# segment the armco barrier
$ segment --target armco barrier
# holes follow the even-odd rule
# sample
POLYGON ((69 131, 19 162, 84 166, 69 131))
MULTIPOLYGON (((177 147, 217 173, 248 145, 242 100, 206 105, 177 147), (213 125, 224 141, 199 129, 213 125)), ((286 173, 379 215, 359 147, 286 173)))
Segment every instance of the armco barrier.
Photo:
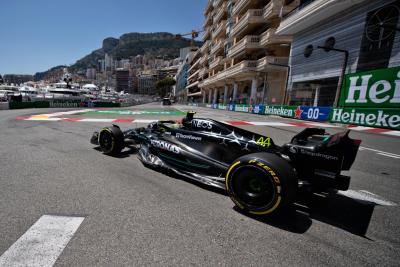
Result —
POLYGON ((15 102, 11 101, 13 102, 9 102, 9 108, 12 109, 19 109, 32 108, 36 107, 34 106, 34 102, 15 102))
POLYGON ((234 104, 225 105, 221 104, 206 104, 205 106, 210 108, 226 110, 239 112, 243 112, 264 115, 275 115, 283 117, 299 119, 303 120, 324 121, 328 121, 332 107, 320 107, 300 106, 278 105, 261 105, 263 104, 256 105, 234 104))
MULTIPOLYGON (((331 113, 332 109, 331 107, 322 107, 314 106, 316 107, 306 106, 300 106, 300 109, 301 113, 298 112, 298 113, 294 115, 297 116, 297 114, 301 114, 300 119, 304 120, 323 121, 328 121, 331 113)), ((296 108, 295 112, 298 110, 296 108)))
POLYGON ((289 118, 304 120, 349 124, 360 125, 370 127, 385 128, 397 130, 400 130, 400 108, 344 108, 340 107, 338 108, 314 106, 300 106, 278 105, 252 105, 252 106, 240 104, 219 105, 215 104, 206 104, 206 107, 212 108, 225 109, 230 111, 254 113, 254 114, 273 115, 289 118))
POLYGON ((94 107, 120 107, 120 103, 106 102, 93 102, 94 107))
POLYGON ((0 109, 13 109, 36 108, 68 108, 89 107, 120 107, 122 103, 104 102, 93 102, 87 101, 83 102, 78 100, 51 100, 50 101, 46 101, 24 102, 16 102, 2 103, 0 109), (6 104, 7 108, 3 108, 6 104))

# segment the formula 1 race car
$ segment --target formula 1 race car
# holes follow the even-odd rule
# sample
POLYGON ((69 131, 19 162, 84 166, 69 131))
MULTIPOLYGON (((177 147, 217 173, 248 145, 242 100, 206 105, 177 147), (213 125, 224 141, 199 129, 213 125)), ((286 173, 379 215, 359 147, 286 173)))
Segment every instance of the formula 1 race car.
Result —
POLYGON ((296 192, 302 188, 312 189, 313 192, 330 192, 338 190, 347 190, 350 182, 350 176, 341 175, 341 170, 349 170, 355 159, 361 141, 349 138, 347 131, 332 135, 326 134, 324 129, 316 128, 307 128, 292 138, 291 142, 280 146, 276 145, 270 137, 255 133, 211 119, 199 118, 194 118, 194 112, 188 112, 180 124, 175 121, 159 121, 151 123, 145 128, 130 129, 123 132, 115 125, 94 133, 91 139, 92 144, 99 145, 104 154, 117 155, 127 146, 138 145, 138 157, 146 166, 168 170, 206 185, 226 189, 228 194, 237 207, 248 213, 261 215, 275 213, 293 202, 296 192))

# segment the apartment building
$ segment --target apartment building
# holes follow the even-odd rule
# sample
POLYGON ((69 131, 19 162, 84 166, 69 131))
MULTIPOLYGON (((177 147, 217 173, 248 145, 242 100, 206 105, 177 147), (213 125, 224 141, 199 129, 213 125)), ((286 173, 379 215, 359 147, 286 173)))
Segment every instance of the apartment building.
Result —
POLYGON ((204 43, 200 50, 200 58, 193 65, 188 88, 197 81, 197 85, 201 90, 203 102, 208 103, 231 103, 254 104, 259 103, 280 104, 284 101, 286 84, 289 67, 288 62, 291 39, 291 35, 276 35, 276 30, 280 23, 280 17, 298 5, 300 1, 262 0, 210 0, 204 11, 205 20, 203 26, 205 31, 203 37, 204 43))
POLYGON ((186 95, 185 100, 189 101, 190 102, 201 102, 205 101, 205 95, 199 87, 199 77, 203 76, 203 73, 199 73, 202 71, 204 72, 204 68, 200 68, 201 53, 198 49, 192 56, 187 58, 187 62, 189 66, 188 71, 188 76, 187 81, 188 79, 188 84, 186 87, 186 95))
POLYGON ((152 74, 141 74, 138 78, 138 82, 137 80, 138 86, 138 93, 141 94, 147 94, 151 95, 155 94, 155 84, 157 80, 157 79, 156 75, 152 74))
POLYGON ((288 89, 288 104, 295 105, 333 106, 337 104, 342 83, 342 75, 363 71, 386 70, 400 65, 400 1, 388 0, 382 1, 360 0, 345 1, 335 0, 302 0, 297 7, 287 14, 283 16, 280 25, 277 30, 277 34, 284 36, 291 35, 293 38, 289 63, 291 67, 288 89), (346 52, 348 56, 346 61, 346 52))
POLYGON ((116 90, 117 92, 126 91, 130 91, 130 79, 129 70, 123 69, 124 68, 120 68, 116 70, 116 90))

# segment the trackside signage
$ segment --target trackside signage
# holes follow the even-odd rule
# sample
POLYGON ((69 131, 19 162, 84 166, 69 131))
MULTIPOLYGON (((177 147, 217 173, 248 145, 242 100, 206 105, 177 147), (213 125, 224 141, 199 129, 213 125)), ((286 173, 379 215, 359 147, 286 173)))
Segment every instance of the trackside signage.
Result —
POLYGON ((295 106, 280 106, 270 105, 266 105, 264 110, 264 114, 269 115, 275 115, 285 117, 294 118, 296 114, 295 111, 297 107, 295 106))
POLYGON ((372 127, 387 128, 395 129, 400 130, 400 109, 374 108, 333 108, 330 119, 331 122, 335 122, 349 124, 354 124, 372 127))
POLYGON ((400 67, 392 67, 394 68, 381 69, 370 71, 347 74, 345 77, 345 81, 341 91, 340 106, 345 107, 380 108, 400 108, 400 67))

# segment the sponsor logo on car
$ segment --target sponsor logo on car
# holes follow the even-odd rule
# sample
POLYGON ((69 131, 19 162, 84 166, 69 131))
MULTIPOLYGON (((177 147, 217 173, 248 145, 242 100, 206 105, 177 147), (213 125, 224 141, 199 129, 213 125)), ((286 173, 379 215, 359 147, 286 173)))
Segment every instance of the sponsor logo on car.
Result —
POLYGON ((203 139, 200 137, 191 135, 187 135, 179 133, 176 133, 176 138, 187 139, 200 141, 203 139))
POLYGON ((212 123, 210 121, 204 120, 195 119, 193 120, 192 121, 192 126, 194 126, 195 128, 210 129, 208 130, 212 129, 212 123))
POLYGON ((153 145, 155 147, 165 150, 178 154, 180 153, 180 148, 170 143, 164 141, 158 140, 151 140, 151 145, 153 145))
MULTIPOLYGON (((309 151, 304 149, 300 149, 299 151, 301 154, 310 155, 310 156, 323 158, 329 160, 338 160, 338 157, 326 154, 325 154, 314 152, 309 151)), ((291 152, 293 153, 292 150, 291 152)))

